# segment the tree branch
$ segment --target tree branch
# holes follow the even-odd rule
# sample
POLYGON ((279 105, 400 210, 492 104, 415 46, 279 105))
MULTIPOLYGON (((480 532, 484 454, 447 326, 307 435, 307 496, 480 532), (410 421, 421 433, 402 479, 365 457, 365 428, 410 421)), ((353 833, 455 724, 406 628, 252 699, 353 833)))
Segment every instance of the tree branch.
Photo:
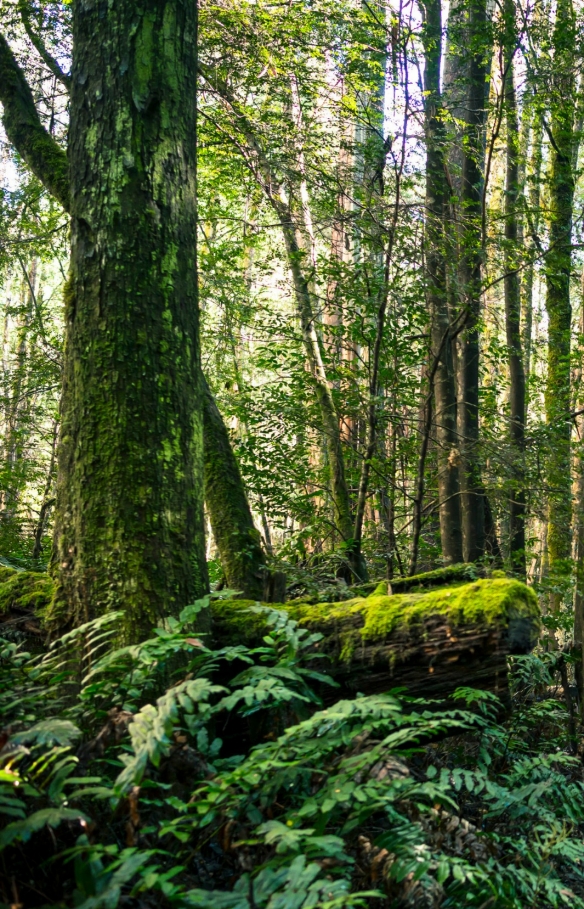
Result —
POLYGON ((22 22, 28 37, 46 66, 56 78, 59 81, 69 90, 71 83, 71 78, 69 74, 64 73, 59 64, 47 50, 40 36, 35 33, 32 27, 30 16, 30 8, 27 0, 19 0, 18 6, 22 22))
POLYGON ((68 164, 67 155, 56 142, 42 124, 33 99, 32 91, 5 38, 0 33, 0 100, 4 109, 2 121, 8 138, 33 173, 62 206, 68 211, 70 203, 68 164))

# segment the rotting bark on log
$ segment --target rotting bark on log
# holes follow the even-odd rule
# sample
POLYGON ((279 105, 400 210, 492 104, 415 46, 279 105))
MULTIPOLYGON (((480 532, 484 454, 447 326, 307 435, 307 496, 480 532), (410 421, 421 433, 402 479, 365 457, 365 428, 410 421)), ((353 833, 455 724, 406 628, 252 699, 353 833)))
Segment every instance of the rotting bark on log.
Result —
MULTIPOLYGON (((385 692, 394 687, 407 687, 408 694, 440 699, 451 695, 456 688, 465 686, 489 690, 504 698, 508 690, 507 655, 527 652, 531 649, 526 619, 518 619, 507 627, 473 625, 458 627, 452 626, 444 616, 431 616, 421 624, 397 629, 384 641, 363 642, 354 652, 349 662, 340 659, 342 650, 341 635, 329 633, 323 640, 319 649, 327 658, 327 670, 341 686, 345 693, 354 695, 358 692, 368 695, 385 692)), ((336 688, 331 696, 335 701, 340 695, 336 688)), ((323 671, 323 661, 318 660, 319 669, 323 671)))

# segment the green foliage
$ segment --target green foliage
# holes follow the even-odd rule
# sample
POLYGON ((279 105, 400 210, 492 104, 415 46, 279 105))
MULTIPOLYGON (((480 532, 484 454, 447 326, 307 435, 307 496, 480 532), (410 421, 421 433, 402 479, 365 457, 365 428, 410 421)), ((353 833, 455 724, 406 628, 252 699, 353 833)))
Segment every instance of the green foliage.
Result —
POLYGON ((46 655, 31 660, 13 644, 4 644, 0 692, 16 667, 18 704, 1 700, 3 717, 13 724, 0 753, 0 848, 18 870, 17 849, 39 849, 49 828, 59 845, 50 867, 62 867, 54 898, 92 909, 156 894, 178 905, 277 909, 393 905, 407 899, 418 905, 453 907, 482 906, 490 900, 507 909, 522 909, 525 905, 583 907, 584 855, 579 829, 584 822, 584 787, 566 735, 566 711, 556 699, 540 699, 557 669, 557 660, 543 656, 514 658, 515 709, 505 724, 496 720, 502 706, 494 695, 463 688, 456 693, 460 708, 422 702, 393 693, 337 701, 321 709, 310 683, 328 680, 302 664, 315 639, 283 612, 260 606, 268 629, 261 646, 209 649, 189 630, 193 618, 210 605, 207 597, 139 647, 113 649, 116 617, 103 618, 61 638, 46 655), (106 713, 105 705, 117 703, 134 709, 106 713), (60 684, 53 688, 43 684, 60 673, 60 684), (98 717, 107 721, 96 736, 98 717), (125 722, 114 735, 114 720, 125 722))

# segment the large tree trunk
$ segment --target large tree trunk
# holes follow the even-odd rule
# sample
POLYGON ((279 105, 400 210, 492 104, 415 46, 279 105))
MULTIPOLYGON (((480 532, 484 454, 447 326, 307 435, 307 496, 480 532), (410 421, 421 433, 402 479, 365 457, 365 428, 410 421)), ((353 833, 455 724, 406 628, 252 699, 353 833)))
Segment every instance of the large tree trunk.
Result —
POLYGON ((440 534, 443 559, 447 565, 463 561, 456 419, 456 394, 452 352, 451 328, 448 308, 446 278, 446 242, 445 221, 448 189, 446 179, 444 115, 440 85, 442 26, 440 0, 429 0, 426 5, 424 89, 426 93, 425 108, 426 154, 426 214, 425 253, 428 283, 427 295, 431 321, 431 345, 433 364, 434 417, 438 456, 438 479, 440 534))
MULTIPOLYGON (((249 523, 244 515, 249 512, 243 485, 233 454, 230 450, 228 436, 220 415, 203 378, 205 389, 203 400, 207 425, 213 429, 204 435, 204 448, 207 473, 213 477, 208 483, 212 502, 209 506, 210 516, 215 536, 223 541, 223 556, 226 560, 227 582, 234 588, 242 588, 247 595, 256 596, 258 592, 257 579, 264 561, 263 553, 255 541, 250 514, 249 523), (244 543, 248 541, 247 581, 238 568, 237 533, 229 538, 223 530, 228 522, 238 529, 244 543), (224 476, 226 485, 225 490, 220 487, 224 476)), ((7 44, 0 35, 0 65, 7 78, 0 84, 0 98, 4 107, 3 121, 8 135, 21 155, 50 192, 70 211, 70 196, 66 155, 42 126, 35 108, 30 89, 7 44), (57 185, 54 179, 55 174, 61 175, 57 185)))
POLYGON ((202 393, 199 354, 196 266, 196 4, 147 0, 139 7, 126 0, 110 5, 74 3, 73 15, 74 42, 69 143, 72 248, 71 273, 66 290, 66 342, 53 566, 59 582, 51 620, 57 625, 84 620, 114 607, 125 610, 122 638, 136 641, 164 616, 175 614, 207 590, 203 513, 202 393))
POLYGON ((510 386, 509 403, 510 436, 513 474, 509 500, 509 548, 510 560, 513 570, 524 578, 526 569, 525 554, 525 395, 525 376, 521 337, 521 302, 520 297, 518 232, 519 228, 519 136, 517 106, 514 77, 514 58, 516 47, 515 5, 513 0, 506 0, 504 12, 505 19, 504 50, 504 100, 506 116, 506 163, 504 295, 505 300, 506 336, 508 350, 510 386))
MULTIPOLYGON (((551 131, 552 141, 549 195, 549 249, 545 261, 546 283, 546 305, 548 316, 548 368, 545 404, 549 436, 547 473, 549 501, 547 542, 550 574, 561 578, 567 571, 566 560, 570 558, 571 488, 571 464, 570 457, 571 423, 570 365, 571 317, 570 291, 571 245, 574 186, 572 167, 575 76, 575 19, 572 0, 559 0, 553 36, 554 60, 551 94, 551 131)), ((559 607, 561 597, 554 593, 551 604, 552 609, 559 607)))

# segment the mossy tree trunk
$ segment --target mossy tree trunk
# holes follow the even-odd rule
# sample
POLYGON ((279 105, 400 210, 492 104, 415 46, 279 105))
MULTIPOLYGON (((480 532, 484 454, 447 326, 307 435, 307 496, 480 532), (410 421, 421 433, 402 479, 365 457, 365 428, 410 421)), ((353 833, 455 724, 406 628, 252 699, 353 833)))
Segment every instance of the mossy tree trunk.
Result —
POLYGON ((484 135, 491 48, 490 22, 486 0, 469 0, 468 9, 467 80, 467 108, 463 143, 460 206, 461 222, 459 276, 463 308, 466 318, 465 328, 460 336, 458 364, 459 403, 457 416, 461 448, 461 474, 463 546, 465 561, 474 562, 483 556, 485 548, 484 490, 482 486, 479 450, 479 361, 480 353, 479 330, 483 252, 482 210, 484 186, 484 135))
POLYGON ((56 625, 79 621, 113 608, 125 609, 123 638, 136 641, 161 617, 175 613, 207 590, 203 514, 202 392, 199 353, 196 266, 196 4, 147 0, 138 7, 128 0, 111 4, 73 4, 73 61, 69 144, 72 251, 71 272, 66 291, 66 342, 53 566, 59 581, 53 619, 56 625))
MULTIPOLYGON (((207 484, 209 498, 208 505, 214 536, 224 544, 219 547, 226 564, 227 581, 230 586, 244 591, 248 596, 258 596, 258 580, 265 560, 261 547, 257 543, 244 488, 223 421, 206 383, 203 377, 204 393, 202 399, 205 415, 204 449, 207 475, 211 477, 207 484), (242 562, 236 548, 238 538, 242 539, 246 556, 242 562), (228 536, 224 529, 229 525, 239 529, 237 533, 228 536), (232 570, 241 563, 247 565, 244 577, 239 568, 232 570)), ((0 37, 0 66, 7 77, 0 84, 0 99, 4 107, 3 121, 8 135, 18 151, 44 185, 61 203, 66 210, 70 212, 70 194, 66 154, 42 126, 27 82, 6 42, 0 37)))
MULTIPOLYGON (((551 167, 549 185, 549 248, 545 261, 546 287, 546 305, 548 316, 548 344, 547 385, 545 399, 546 417, 550 442, 547 469, 548 492, 549 496, 547 541, 550 575, 562 576, 567 569, 566 561, 570 556, 571 492, 571 465, 570 458, 571 424, 570 364, 571 330, 570 278, 571 262, 571 241, 574 187, 572 164, 574 137, 575 49, 576 35, 575 18, 572 0, 559 0, 552 40, 554 51, 551 92, 551 167)), ((552 609, 559 606, 559 596, 553 595, 552 609)))
POLYGON ((203 378, 205 399, 204 408, 204 463, 205 497, 213 532, 228 586, 243 593, 244 597, 262 599, 266 577, 264 553, 261 544, 259 532, 255 528, 236 459, 232 449, 226 427, 205 378, 203 378))
POLYGON ((424 37, 425 67, 424 75, 426 151, 426 200, 425 251, 428 287, 427 296, 431 322, 431 343, 435 369, 433 387, 435 406, 434 420, 438 457, 438 481, 440 532, 442 555, 446 565, 463 562, 456 423, 456 394, 452 350, 451 329, 447 298, 446 275, 446 237, 445 224, 447 195, 444 116, 440 82, 442 29, 441 0, 428 0, 425 6, 426 18, 424 37))

